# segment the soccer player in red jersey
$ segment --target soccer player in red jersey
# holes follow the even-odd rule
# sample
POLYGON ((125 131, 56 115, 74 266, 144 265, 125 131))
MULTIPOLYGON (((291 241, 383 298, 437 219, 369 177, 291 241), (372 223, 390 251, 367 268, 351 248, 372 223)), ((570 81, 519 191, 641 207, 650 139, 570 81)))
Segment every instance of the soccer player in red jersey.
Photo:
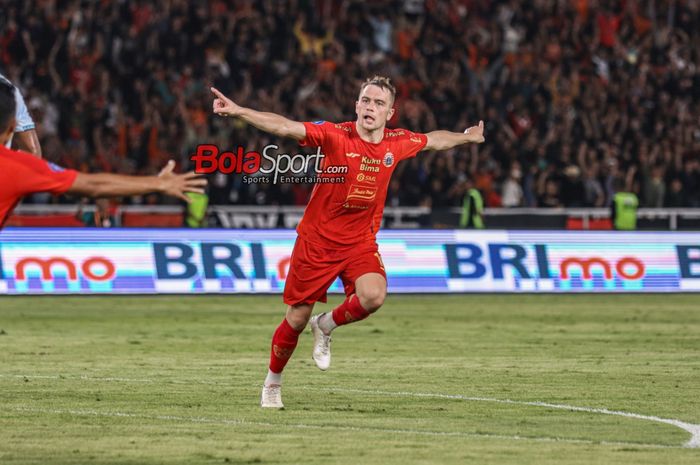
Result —
POLYGON ((24 152, 11 150, 5 147, 5 143, 12 137, 16 125, 15 118, 15 88, 5 80, 0 80, 0 228, 2 228, 8 216, 22 197, 35 192, 50 192, 56 194, 66 193, 97 197, 145 194, 151 192, 161 192, 187 201, 186 192, 203 192, 206 181, 192 172, 180 175, 173 173, 174 162, 170 161, 158 176, 129 176, 104 173, 88 174, 64 169, 24 152))
POLYGON ((344 183, 317 183, 297 229, 298 235, 293 251, 284 291, 284 302, 288 305, 286 316, 273 335, 269 370, 263 386, 261 407, 283 408, 281 396, 281 373, 296 347, 299 335, 310 321, 314 338, 313 359, 322 371, 330 366, 330 334, 336 327, 363 320, 382 306, 387 292, 386 274, 375 239, 380 223, 390 178, 399 161, 415 156, 421 150, 445 150, 462 144, 483 142, 483 121, 461 133, 440 130, 422 134, 403 129, 386 129, 386 123, 394 113, 395 89, 387 77, 375 76, 362 84, 355 108, 357 117, 355 121, 335 124, 328 122, 296 122, 276 114, 257 111, 237 105, 214 88, 213 112, 219 115, 239 118, 266 132, 295 139, 303 146, 321 147, 325 165, 342 165, 348 168, 344 183), (346 295, 345 301, 331 312, 311 317, 314 304, 319 301, 326 302, 326 291, 339 275, 343 283, 346 295))

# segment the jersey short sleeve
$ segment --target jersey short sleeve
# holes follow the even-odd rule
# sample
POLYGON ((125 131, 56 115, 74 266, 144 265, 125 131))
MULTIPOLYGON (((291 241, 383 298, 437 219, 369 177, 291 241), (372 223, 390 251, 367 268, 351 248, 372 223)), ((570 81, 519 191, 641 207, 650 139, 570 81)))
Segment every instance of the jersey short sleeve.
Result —
POLYGON ((334 124, 326 121, 317 121, 313 122, 303 122, 306 130, 306 137, 298 143, 301 146, 306 146, 315 147, 323 145, 328 139, 329 130, 334 126, 334 124))
MULTIPOLYGON (((35 128, 35 124, 30 115, 22 95, 17 87, 15 85, 14 89, 16 105, 15 117, 16 121, 15 132, 24 132, 35 128)), ((11 148, 12 136, 6 143, 4 147, 11 148)), ((9 80, 4 75, 0 74, 0 79, 11 84, 9 80)))
POLYGON ((65 169, 57 165, 35 157, 29 154, 21 152, 17 152, 16 163, 18 190, 21 195, 25 195, 36 192, 49 192, 53 194, 61 194, 67 191, 73 184, 77 176, 77 171, 65 169))
POLYGON ((16 123, 15 132, 22 132, 30 130, 35 129, 35 124, 29 112, 23 97, 18 88, 15 86, 16 113, 15 111, 16 123))
POLYGON ((16 151, 0 146, 0 230, 15 206, 23 196, 37 192, 49 192, 55 194, 65 193, 73 184, 77 176, 77 172, 72 170, 66 170, 22 151, 16 151))
POLYGON ((406 134, 398 141, 400 148, 399 155, 398 153, 399 159, 405 159, 414 157, 419 152, 424 149, 427 144, 427 137, 425 134, 412 132, 406 130, 406 134))

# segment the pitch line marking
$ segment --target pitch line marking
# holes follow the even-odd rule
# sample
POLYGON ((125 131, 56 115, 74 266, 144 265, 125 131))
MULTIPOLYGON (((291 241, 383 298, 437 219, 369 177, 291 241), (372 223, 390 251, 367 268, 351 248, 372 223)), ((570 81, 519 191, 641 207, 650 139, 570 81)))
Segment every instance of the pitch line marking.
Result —
POLYGON ((131 418, 162 421, 171 421, 232 426, 256 426, 276 428, 285 427, 296 429, 329 429, 354 432, 378 432, 382 433, 438 437, 460 437, 545 442, 554 442, 574 444, 601 445, 668 449, 677 448, 677 446, 662 444, 629 442, 621 441, 598 441, 583 439, 540 436, 505 435, 489 433, 478 433, 401 429, 331 425, 315 425, 300 423, 279 423, 252 421, 241 419, 219 419, 203 417, 188 417, 169 415, 150 415, 127 412, 65 409, 44 409, 29 407, 9 407, 7 410, 24 413, 33 413, 80 416, 131 418))
POLYGON ((690 440, 683 447, 694 448, 700 447, 700 425, 681 421, 636 413, 599 408, 583 407, 563 404, 559 404, 537 401, 519 401, 508 399, 504 399, 433 393, 400 392, 337 388, 318 388, 302 387, 301 389, 326 392, 330 391, 365 394, 422 398, 433 398, 495 403, 541 407, 581 412, 618 416, 667 424, 683 429, 691 434, 690 440))
MULTIPOLYGON (((689 448, 700 448, 700 425, 686 422, 679 420, 601 408, 582 407, 564 404, 557 404, 538 401, 519 401, 508 399, 504 399, 435 393, 423 393, 400 391, 387 391, 340 388, 323 388, 301 387, 297 389, 324 392, 340 392, 364 394, 421 398, 433 398, 495 403, 541 407, 581 412, 618 416, 672 425, 686 431, 691 434, 691 438, 682 446, 689 448)), ((154 383, 156 380, 113 377, 67 376, 51 375, 12 375, 0 374, 0 377, 47 379, 77 379, 91 381, 105 381, 154 383)), ((208 382, 200 380, 163 380, 163 382, 179 384, 188 384, 193 383, 215 385, 224 385, 225 383, 208 382)), ((589 443, 596 443, 594 440, 589 443)))
POLYGON ((57 375, 34 375, 12 374, 0 374, 0 378, 16 378, 39 379, 54 379, 61 380, 59 379, 74 380, 101 381, 114 382, 133 382, 152 383, 156 381, 149 379, 140 379, 116 377, 92 377, 84 375, 71 376, 57 375))

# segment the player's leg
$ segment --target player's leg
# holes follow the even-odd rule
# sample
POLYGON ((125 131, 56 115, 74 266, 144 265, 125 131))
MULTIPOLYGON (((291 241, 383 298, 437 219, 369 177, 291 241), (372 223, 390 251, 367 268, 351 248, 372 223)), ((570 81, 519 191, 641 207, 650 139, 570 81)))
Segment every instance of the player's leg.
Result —
POLYGON ((267 408, 283 408, 281 396, 282 372, 297 346, 299 336, 306 326, 313 310, 313 304, 289 305, 285 317, 275 331, 272 338, 269 367, 264 383, 261 398, 261 406, 267 408))
POLYGON ((385 276, 379 273, 368 273, 358 277, 355 283, 355 293, 359 301, 360 306, 370 314, 376 312, 383 304, 386 298, 387 292, 387 282, 385 276))
POLYGON ((288 361, 291 357, 297 345, 299 336, 305 328, 311 315, 314 304, 300 304, 302 305, 289 306, 285 317, 274 333, 272 338, 270 362, 268 375, 265 381, 265 385, 272 384, 281 384, 281 374, 288 361))
POLYGON ((329 313, 324 314, 324 317, 319 319, 318 324, 325 334, 329 334, 337 327, 363 320, 376 311, 383 305, 387 292, 387 285, 385 276, 379 273, 371 272, 359 276, 354 282, 354 292, 347 296, 344 302, 329 313))
POLYGON ((314 338, 313 358, 319 369, 326 370, 330 365, 331 357, 330 353, 331 333, 336 327, 363 320, 382 306, 386 295, 387 286, 385 273, 382 261, 375 243, 360 251, 350 260, 341 274, 342 279, 345 285, 346 300, 331 312, 321 314, 312 318, 310 324, 314 338))
POLYGON ((319 326, 328 335, 336 327, 363 320, 376 311, 383 305, 387 291, 387 285, 385 268, 377 247, 376 243, 371 243, 357 249, 341 273, 347 299, 331 313, 318 320, 319 326))
POLYGON ((289 305, 285 317, 274 333, 271 345, 270 363, 267 376, 264 383, 261 404, 264 407, 282 408, 281 395, 282 372, 293 353, 298 341, 299 336, 306 326, 312 313, 314 303, 318 301, 325 302, 327 289, 332 283, 339 272, 341 261, 325 260, 327 255, 323 250, 319 250, 299 238, 296 243, 292 254, 289 271, 285 282, 284 301, 289 305))
POLYGON ((261 401, 261 407, 279 408, 283 407, 281 396, 282 372, 297 346, 299 336, 307 325, 313 309, 313 304, 301 304, 293 306, 289 306, 285 317, 274 333, 272 338, 270 359, 268 373, 265 379, 261 401))

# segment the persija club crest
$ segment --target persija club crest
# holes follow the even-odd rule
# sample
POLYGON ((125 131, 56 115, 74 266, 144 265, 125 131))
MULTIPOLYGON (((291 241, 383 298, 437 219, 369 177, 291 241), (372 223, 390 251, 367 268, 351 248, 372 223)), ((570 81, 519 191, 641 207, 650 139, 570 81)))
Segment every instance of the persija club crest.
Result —
POLYGON ((394 160, 395 160, 394 156, 391 152, 387 152, 384 157, 383 159, 383 163, 385 167, 390 167, 394 164, 394 160))

